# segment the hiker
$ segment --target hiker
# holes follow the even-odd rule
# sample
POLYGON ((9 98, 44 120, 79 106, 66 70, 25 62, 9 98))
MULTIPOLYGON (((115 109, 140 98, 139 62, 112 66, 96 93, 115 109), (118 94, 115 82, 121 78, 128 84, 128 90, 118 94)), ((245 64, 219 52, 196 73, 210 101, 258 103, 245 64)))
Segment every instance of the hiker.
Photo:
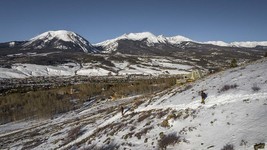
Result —
POLYGON ((202 90, 200 94, 201 94, 202 101, 201 99, 201 104, 205 104, 205 101, 203 101, 207 98, 207 94, 203 91, 202 90))
POLYGON ((124 114, 124 109, 122 105, 121 107, 121 111, 122 117, 124 114))

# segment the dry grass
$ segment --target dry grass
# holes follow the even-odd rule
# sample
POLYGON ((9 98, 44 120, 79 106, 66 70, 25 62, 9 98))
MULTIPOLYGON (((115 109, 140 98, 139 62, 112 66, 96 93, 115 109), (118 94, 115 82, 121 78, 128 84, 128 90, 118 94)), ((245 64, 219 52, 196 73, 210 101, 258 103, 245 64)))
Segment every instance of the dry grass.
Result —
POLYGON ((165 116, 169 113, 169 109, 165 109, 167 110, 162 111, 164 110, 160 110, 157 114, 157 118, 159 119, 165 116))
POLYGON ((179 135, 178 137, 176 133, 172 133, 167 135, 162 134, 161 137, 162 138, 158 141, 158 145, 159 149, 164 150, 166 150, 169 145, 174 145, 182 141, 181 137, 179 135))
POLYGON ((65 138, 64 143, 66 143, 66 144, 78 138, 82 133, 81 126, 77 126, 77 127, 72 128, 68 133, 67 137, 65 138))
POLYGON ((150 117, 151 115, 151 111, 148 111, 144 112, 140 114, 138 119, 137 122, 141 122, 146 119, 150 117))
POLYGON ((132 138, 133 134, 135 134, 135 132, 131 132, 127 134, 122 137, 124 139, 132 138))
POLYGON ((141 136, 147 134, 148 132, 149 131, 153 129, 153 127, 152 126, 145 128, 139 132, 134 135, 139 139, 141 139, 141 136))
POLYGON ((169 127, 169 124, 167 119, 166 119, 162 121, 161 126, 166 128, 169 127))

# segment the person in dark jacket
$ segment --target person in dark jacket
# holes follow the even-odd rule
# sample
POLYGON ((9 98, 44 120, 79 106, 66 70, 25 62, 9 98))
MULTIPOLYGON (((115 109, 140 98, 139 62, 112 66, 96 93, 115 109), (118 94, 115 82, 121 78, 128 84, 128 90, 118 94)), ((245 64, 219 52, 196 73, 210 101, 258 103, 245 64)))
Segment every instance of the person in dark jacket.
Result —
POLYGON ((201 101, 202 104, 205 104, 205 101, 203 101, 207 98, 207 94, 203 91, 201 91, 201 94, 200 92, 202 100, 201 101))
POLYGON ((125 107, 121 106, 121 113, 123 117, 124 115, 124 108, 125 107))

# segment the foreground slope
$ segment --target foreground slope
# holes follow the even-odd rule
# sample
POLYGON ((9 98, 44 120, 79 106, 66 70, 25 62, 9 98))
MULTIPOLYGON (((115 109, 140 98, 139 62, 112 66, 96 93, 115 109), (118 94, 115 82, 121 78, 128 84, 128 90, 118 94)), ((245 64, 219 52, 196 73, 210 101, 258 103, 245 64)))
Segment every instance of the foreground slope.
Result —
POLYGON ((266 143, 267 139, 267 132, 266 128, 267 120, 267 75, 264 73, 267 69, 267 62, 266 59, 250 65, 233 69, 213 75, 186 87, 172 90, 166 94, 162 93, 150 98, 135 110, 127 112, 125 116, 116 115, 93 132, 91 130, 84 140, 86 144, 81 144, 78 139, 74 144, 97 148, 111 143, 115 147, 121 145, 119 149, 127 148, 136 149, 155 149, 165 147, 172 149, 220 149, 226 146, 232 146, 236 149, 251 149, 257 143, 266 143), (200 105, 200 97, 197 92, 204 90, 209 94, 205 105, 200 105))
POLYGON ((263 59, 249 65, 236 68, 215 74, 207 77, 199 81, 184 86, 166 90, 162 92, 144 96, 137 96, 114 101, 104 101, 99 103, 91 102, 79 110, 74 111, 52 119, 36 122, 22 122, 12 123, 0 126, 0 139, 2 141, 1 149, 9 148, 14 149, 76 149, 103 149, 107 148, 112 149, 159 149, 163 148, 179 150, 190 149, 196 150, 203 149, 221 149, 226 146, 236 149, 252 149, 256 143, 267 143, 267 132, 266 128, 267 120, 267 74, 264 73, 267 69, 267 60, 263 59), (200 97, 198 92, 202 90, 209 94, 205 105, 200 104, 200 97), (124 105, 125 111, 124 117, 120 112, 120 105, 124 105))

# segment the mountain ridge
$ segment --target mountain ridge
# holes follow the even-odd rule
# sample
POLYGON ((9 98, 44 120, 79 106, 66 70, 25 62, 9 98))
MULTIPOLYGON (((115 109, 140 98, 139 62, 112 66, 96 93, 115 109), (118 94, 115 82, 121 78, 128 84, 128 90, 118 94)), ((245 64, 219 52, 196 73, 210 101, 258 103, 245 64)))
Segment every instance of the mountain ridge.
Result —
POLYGON ((248 41, 232 42, 228 43, 223 41, 208 41, 204 42, 196 41, 186 37, 179 35, 168 37, 167 37, 163 35, 159 35, 157 36, 149 32, 141 32, 137 33, 132 33, 124 34, 118 37, 101 42, 92 45, 96 46, 101 47, 106 51, 116 51, 118 47, 118 41, 123 40, 128 40, 137 41, 146 40, 148 46, 154 46, 154 44, 158 44, 159 43, 177 45, 181 44, 183 42, 191 42, 199 44, 209 44, 217 46, 226 47, 239 47, 250 48, 254 48, 258 46, 267 46, 267 41, 248 41))
POLYGON ((30 51, 30 52, 38 50, 40 52, 46 52, 46 51, 54 49, 68 51, 75 51, 89 53, 97 53, 98 51, 91 43, 77 33, 71 31, 61 30, 58 30, 54 31, 48 31, 40 34, 28 40, 24 41, 13 41, 2 43, 0 43, 0 48, 5 49, 3 50, 10 49, 11 49, 13 53, 17 52, 21 52, 30 51))
MULTIPOLYGON (((112 52, 117 51, 120 46, 119 43, 124 43, 121 41, 132 41, 133 46, 132 44, 131 48, 136 47, 133 49, 139 49, 143 47, 143 46, 153 48, 155 52, 155 50, 161 47, 167 49, 180 48, 184 49, 188 45, 195 45, 197 44, 201 46, 209 45, 218 46, 223 48, 226 47, 249 48, 253 48, 262 47, 262 49, 266 49, 267 45, 267 41, 253 41, 237 42, 233 42, 227 43, 223 41, 213 41, 201 42, 193 40, 184 36, 179 35, 173 36, 168 37, 163 35, 155 35, 150 32, 141 32, 124 34, 118 37, 100 42, 101 43, 92 44, 84 38, 78 34, 71 31, 61 30, 57 30, 55 31, 48 31, 38 35, 34 37, 27 41, 13 41, 2 43, 0 43, 0 48, 11 49, 28 50, 55 49, 64 50, 79 51, 87 53, 108 53, 112 52)), ((127 50, 127 44, 122 47, 127 50)))

